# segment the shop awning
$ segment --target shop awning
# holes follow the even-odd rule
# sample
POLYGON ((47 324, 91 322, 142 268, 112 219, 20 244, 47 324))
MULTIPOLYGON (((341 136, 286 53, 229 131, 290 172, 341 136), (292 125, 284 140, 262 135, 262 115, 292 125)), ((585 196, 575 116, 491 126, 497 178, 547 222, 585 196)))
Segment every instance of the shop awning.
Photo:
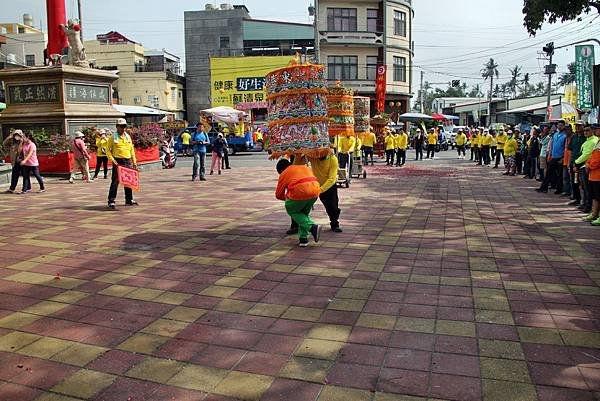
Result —
POLYGON ((453 120, 459 120, 459 117, 450 115, 441 114, 437 113, 433 113, 432 115, 433 119, 440 121, 453 120))
POLYGON ((157 109, 141 106, 119 105, 113 105, 113 107, 119 111, 128 115, 148 115, 163 116, 168 114, 172 114, 172 113, 165 111, 157 109))
MULTIPOLYGON (((504 111, 499 112, 496 114, 505 114, 526 113, 533 113, 537 111, 545 111, 547 108, 547 102, 541 102, 504 111)), ((561 103, 561 99, 555 99, 550 102, 553 107, 561 104, 564 106, 567 105, 573 107, 568 103, 565 102, 561 103)))

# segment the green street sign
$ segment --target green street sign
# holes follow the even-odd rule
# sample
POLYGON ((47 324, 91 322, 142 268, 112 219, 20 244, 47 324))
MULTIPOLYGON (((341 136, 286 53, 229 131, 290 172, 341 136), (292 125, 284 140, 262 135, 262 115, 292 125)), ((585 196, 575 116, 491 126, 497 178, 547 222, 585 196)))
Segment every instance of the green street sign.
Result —
POLYGON ((595 61, 593 45, 580 45, 576 47, 576 83, 578 95, 577 98, 579 109, 591 109, 593 106, 593 70, 595 61))

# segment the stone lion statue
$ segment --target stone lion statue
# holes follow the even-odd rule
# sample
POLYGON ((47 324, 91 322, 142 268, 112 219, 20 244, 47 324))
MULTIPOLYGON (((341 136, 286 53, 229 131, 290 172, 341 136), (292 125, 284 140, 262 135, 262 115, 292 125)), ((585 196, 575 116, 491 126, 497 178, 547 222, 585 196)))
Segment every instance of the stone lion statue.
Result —
POLYGON ((60 25, 64 32, 67 37, 69 46, 69 64, 75 66, 89 68, 89 64, 86 60, 85 50, 81 39, 80 28, 79 24, 77 24, 75 20, 69 19, 66 25, 62 24, 60 25))

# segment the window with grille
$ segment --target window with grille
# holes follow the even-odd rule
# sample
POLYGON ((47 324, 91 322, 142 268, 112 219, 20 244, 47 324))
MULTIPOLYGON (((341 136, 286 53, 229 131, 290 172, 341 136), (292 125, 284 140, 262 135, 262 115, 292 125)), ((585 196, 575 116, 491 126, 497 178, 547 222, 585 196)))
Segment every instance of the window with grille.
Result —
POLYGON ((404 12, 398 11, 394 11, 394 35, 399 36, 406 37, 406 13, 404 12))
POLYGON ((25 57, 25 61, 27 66, 35 66, 35 55, 26 55, 25 57))
POLYGON ((402 82, 406 82, 407 81, 406 76, 406 58, 402 57, 396 57, 396 56, 392 59, 394 60, 393 71, 394 81, 402 82))
POLYGON ((378 32, 382 29, 378 29, 379 11, 378 9, 367 9, 367 31, 370 32, 378 32))
POLYGON ((358 56, 328 56, 328 79, 343 80, 358 80, 358 56))
POLYGON ((367 56, 366 58, 367 62, 366 66, 367 70, 367 80, 376 80, 377 74, 378 57, 376 56, 367 56))
POLYGON ((357 31, 357 8, 327 8, 327 26, 328 31, 341 32, 353 32, 357 31))

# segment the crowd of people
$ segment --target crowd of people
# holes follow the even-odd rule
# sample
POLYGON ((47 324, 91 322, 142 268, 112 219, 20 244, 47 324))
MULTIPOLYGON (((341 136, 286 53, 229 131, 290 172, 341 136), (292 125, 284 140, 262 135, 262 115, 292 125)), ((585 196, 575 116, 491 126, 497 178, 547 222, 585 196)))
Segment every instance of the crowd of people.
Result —
MULTIPOLYGON (((562 120, 543 124, 522 132, 517 125, 499 129, 471 128, 459 130, 454 140, 458 159, 466 159, 466 150, 470 148, 470 160, 480 166, 489 166, 495 169, 500 168, 500 162, 504 163, 504 175, 516 176, 539 181, 541 185, 535 190, 542 193, 554 190, 554 194, 569 198, 568 205, 576 208, 585 214, 584 220, 600 227, 600 125, 590 125, 578 120, 573 126, 562 120)), ((71 148, 74 161, 69 183, 74 182, 77 171, 81 170, 83 182, 95 181, 102 170, 104 178, 108 179, 108 163, 112 161, 112 173, 108 199, 108 207, 114 209, 119 183, 117 166, 137 168, 133 140, 126 131, 127 123, 126 119, 119 119, 116 125, 116 132, 105 130, 98 131, 95 144, 97 164, 92 178, 89 169, 90 154, 84 140, 85 135, 79 131, 75 132, 71 148)), ((344 170, 352 164, 353 155, 365 165, 374 164, 373 156, 377 138, 373 131, 359 137, 338 138, 332 145, 336 154, 321 160, 302 160, 317 167, 321 191, 315 198, 321 197, 330 218, 332 230, 339 232, 339 211, 336 181, 338 170, 344 170)), ((46 190, 44 180, 40 174, 36 145, 27 134, 20 130, 15 130, 2 142, 12 163, 11 184, 6 192, 24 194, 32 191, 30 176, 34 176, 39 185, 39 193, 46 190), (23 180, 21 192, 16 192, 19 178, 23 180)), ((440 135, 434 128, 426 133, 417 128, 411 139, 405 131, 396 131, 385 128, 383 143, 387 166, 404 166, 410 144, 415 150, 415 160, 422 160, 425 148, 427 152, 426 158, 434 158, 440 135)), ((192 180, 206 181, 206 147, 212 144, 212 154, 209 175, 229 168, 226 137, 221 133, 211 142, 208 134, 200 127, 194 134, 184 133, 184 152, 193 154, 192 180)), ((125 187, 125 205, 137 205, 131 189, 125 187)), ((300 225, 293 219, 288 234, 298 232, 300 225)))
POLYGON ((505 168, 504 176, 521 176, 525 179, 534 179, 541 183, 536 192, 546 193, 553 188, 555 195, 570 198, 568 205, 576 208, 586 215, 583 220, 600 227, 600 125, 590 125, 578 120, 573 126, 561 120, 555 122, 542 124, 522 133, 518 127, 511 127, 497 131, 484 129, 474 129, 467 132, 459 131, 456 139, 459 158, 463 158, 462 154, 463 150, 459 143, 459 134, 461 138, 460 143, 464 141, 463 135, 467 138, 466 143, 471 147, 471 160, 482 166, 489 166, 494 159, 494 168, 498 168, 503 159, 505 168))

